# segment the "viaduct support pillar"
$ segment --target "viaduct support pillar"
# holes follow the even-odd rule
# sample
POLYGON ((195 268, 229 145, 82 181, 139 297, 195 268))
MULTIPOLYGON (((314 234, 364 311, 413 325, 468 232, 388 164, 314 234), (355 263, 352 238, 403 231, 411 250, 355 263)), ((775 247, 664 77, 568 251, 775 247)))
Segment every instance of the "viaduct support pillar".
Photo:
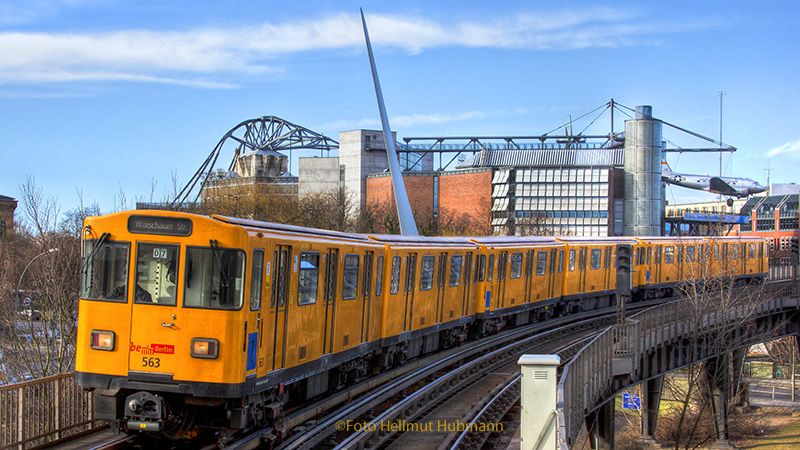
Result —
POLYGON ((730 442, 728 408, 730 387, 730 374, 728 370, 730 355, 725 354, 714 357, 708 360, 706 365, 707 387, 710 394, 710 398, 717 440, 710 448, 722 449, 734 448, 730 442))
POLYGON ((648 380, 642 384, 643 390, 641 398, 641 432, 643 441, 655 443, 655 431, 656 429, 664 378, 663 375, 648 380))
POLYGON ((589 436, 590 445, 592 450, 614 450, 615 411, 615 397, 611 399, 594 412, 588 415, 586 419, 586 424, 589 436))

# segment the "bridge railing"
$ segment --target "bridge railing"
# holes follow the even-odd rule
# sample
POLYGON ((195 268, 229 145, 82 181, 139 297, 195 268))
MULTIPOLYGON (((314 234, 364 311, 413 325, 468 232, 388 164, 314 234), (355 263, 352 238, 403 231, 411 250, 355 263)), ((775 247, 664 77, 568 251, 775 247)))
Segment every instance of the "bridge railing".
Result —
POLYGON ((4 386, 0 386, 0 450, 12 449, 25 450, 40 448, 48 444, 104 426, 102 422, 94 419, 93 402, 93 393, 85 391, 74 384, 74 372, 4 386))
POLYGON ((671 302, 651 308, 631 316, 627 323, 609 327, 591 341, 564 367, 558 388, 559 445, 564 450, 569 449, 581 430, 586 417, 615 392, 614 374, 630 374, 631 380, 639 380, 640 374, 641 354, 660 345, 668 340, 687 335, 699 329, 706 332, 738 322, 743 318, 763 317, 797 304, 797 300, 787 298, 798 291, 794 283, 778 283, 765 286, 765 299, 756 306, 740 306, 725 310, 715 310, 699 318, 694 316, 683 300, 671 302))

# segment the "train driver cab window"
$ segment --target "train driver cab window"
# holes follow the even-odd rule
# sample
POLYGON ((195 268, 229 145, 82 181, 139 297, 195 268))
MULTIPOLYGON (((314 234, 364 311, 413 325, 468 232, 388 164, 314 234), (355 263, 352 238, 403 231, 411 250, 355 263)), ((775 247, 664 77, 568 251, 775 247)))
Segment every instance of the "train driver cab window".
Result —
POLYGON ((514 279, 515 278, 520 278, 522 274, 523 253, 514 253, 511 255, 510 272, 510 278, 514 279))
POLYGON ((319 279, 319 252, 301 252, 300 259, 300 264, 298 278, 298 305, 316 304, 319 279))
POLYGON ((394 256, 392 260, 392 264, 390 286, 390 293, 394 295, 399 292, 400 275, 401 263, 401 256, 394 256))
POLYGON ((191 247, 187 248, 185 275, 184 307, 237 310, 241 308, 243 301, 243 286, 245 258, 244 252, 240 250, 219 248, 216 244, 214 247, 191 247))
POLYGON ((94 299, 115 301, 126 303, 128 289, 129 243, 112 242, 101 239, 84 241, 84 257, 81 267, 81 274, 80 297, 84 299, 94 299))
POLYGON ((737 244, 734 244, 730 245, 730 259, 739 259, 739 245, 737 244))
POLYGON ((355 254, 346 254, 344 261, 344 271, 342 291, 342 299, 353 299, 357 297, 358 278, 359 266, 359 255, 355 254))
POLYGON ((756 244, 754 244, 750 243, 752 244, 748 244, 748 258, 752 259, 756 257, 756 244))
POLYGON ((536 274, 537 276, 545 274, 547 262, 547 251, 537 251, 536 274))
POLYGON ((145 304, 153 304, 175 306, 176 302, 178 245, 152 244, 137 244, 136 279, 134 289, 134 303, 145 304))
POLYGON ((576 251, 572 248, 569 252, 568 266, 568 270, 570 271, 574 271, 575 269, 575 261, 576 251))
POLYGON ((454 255, 451 259, 450 272, 449 284, 451 287, 460 286, 461 269, 463 256, 459 255, 454 255))
POLYGON ((422 259, 420 277, 420 290, 428 290, 432 289, 433 285, 435 264, 435 256, 427 255, 429 256, 423 256, 422 259))
POLYGON ((664 249, 664 263, 667 264, 673 264, 674 262, 674 258, 675 248, 672 246, 666 246, 664 249))
POLYGON ((590 269, 595 270, 600 269, 602 262, 602 249, 592 249, 590 256, 590 269))

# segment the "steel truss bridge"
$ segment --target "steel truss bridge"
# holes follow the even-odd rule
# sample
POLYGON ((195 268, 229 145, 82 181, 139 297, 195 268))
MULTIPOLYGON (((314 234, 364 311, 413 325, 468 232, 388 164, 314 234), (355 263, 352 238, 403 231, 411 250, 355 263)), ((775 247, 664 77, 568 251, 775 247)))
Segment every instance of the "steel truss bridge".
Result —
POLYGON ((268 150, 282 152, 288 152, 291 160, 291 152, 295 150, 320 150, 321 157, 325 151, 337 150, 339 146, 338 142, 328 137, 274 116, 265 116, 244 121, 234 127, 224 135, 189 181, 172 202, 169 206, 174 206, 197 200, 203 183, 214 171, 217 160, 223 152, 228 152, 233 155, 228 167, 228 171, 233 170, 236 160, 248 151, 268 150))

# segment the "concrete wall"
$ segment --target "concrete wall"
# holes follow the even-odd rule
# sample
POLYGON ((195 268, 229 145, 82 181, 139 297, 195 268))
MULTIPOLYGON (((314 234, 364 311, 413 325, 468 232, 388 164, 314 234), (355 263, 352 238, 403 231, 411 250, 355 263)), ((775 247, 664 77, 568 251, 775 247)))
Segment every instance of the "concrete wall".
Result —
POLYGON ((353 195, 357 205, 363 208, 366 204, 367 192, 366 176, 371 173, 380 173, 389 168, 382 131, 370 130, 353 130, 339 133, 339 163, 344 166, 344 188, 348 194, 353 195))
POLYGON ((315 157, 304 157, 299 159, 299 195, 302 197, 306 195, 312 194, 333 192, 338 190, 343 187, 342 172, 338 157, 319 158, 315 157))

